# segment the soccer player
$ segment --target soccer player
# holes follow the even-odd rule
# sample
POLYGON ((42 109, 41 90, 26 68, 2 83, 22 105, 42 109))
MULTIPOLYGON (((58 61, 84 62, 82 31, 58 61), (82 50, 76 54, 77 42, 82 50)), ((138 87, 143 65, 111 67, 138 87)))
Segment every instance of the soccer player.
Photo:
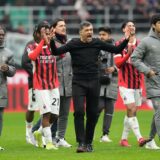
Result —
MULTIPOLYGON (((128 135, 131 129, 133 131, 136 137, 139 144, 139 146, 144 145, 145 142, 146 144, 146 141, 142 136, 140 132, 138 120, 136 116, 136 111, 137 113, 138 106, 141 106, 142 100, 142 91, 141 87, 142 79, 142 75, 131 63, 130 57, 133 51, 137 46, 139 44, 139 40, 136 37, 136 28, 133 20, 128 20, 123 23, 121 28, 124 33, 124 35, 127 33, 129 29, 131 30, 131 34, 129 42, 127 46, 121 53, 114 56, 115 63, 118 68, 119 68, 118 75, 118 82, 120 95, 125 105, 127 110, 127 114, 124 119, 124 126, 120 143, 121 146, 125 147, 129 147, 130 145, 128 142, 128 135)), ((117 46, 123 39, 117 42, 116 43, 117 46)))
MULTIPOLYGON (((57 56, 56 57, 57 69, 59 82, 60 84, 59 88, 60 94, 60 111, 58 119, 58 121, 53 123, 52 127, 51 127, 53 142, 57 147, 64 147, 68 148, 71 147, 71 143, 70 145, 65 139, 66 127, 67 129, 68 116, 71 102, 72 88, 72 73, 71 62, 71 58, 69 53, 64 53, 63 55, 57 56), (58 129, 57 127, 58 125, 58 129)), ((54 39, 56 43, 56 46, 61 46, 66 43, 67 39, 66 30, 66 24, 64 20, 65 19, 58 18, 56 19, 55 19, 51 26, 51 29, 54 29, 55 33, 54 39)), ((35 127, 39 127, 39 126, 38 122, 35 127)))
MULTIPOLYGON (((117 98, 118 87, 117 84, 118 83, 117 78, 117 70, 114 65, 113 56, 114 55, 109 52, 101 51, 99 60, 100 66, 100 83, 101 87, 100 89, 99 108, 99 112, 102 112, 103 108, 104 110, 103 122, 102 129, 102 136, 100 140, 100 142, 112 142, 108 135, 109 135, 110 126, 111 126, 114 109, 114 105, 115 101, 117 98)), ((114 44, 114 41, 111 36, 111 28, 109 27, 100 27, 99 30, 99 37, 103 42, 114 44)))
MULTIPOLYGON (((7 77, 13 77, 16 72, 15 63, 14 65, 13 53, 9 49, 5 47, 5 42, 6 30, 0 23, 0 137, 2 132, 3 119, 3 115, 4 109, 7 105, 8 100, 7 91, 7 77)), ((0 151, 3 150, 5 149, 0 146, 0 151)))
POLYGON ((160 14, 156 14, 151 17, 151 28, 149 33, 147 37, 145 37, 134 51, 131 57, 134 66, 141 72, 145 74, 146 89, 147 93, 147 99, 151 99, 155 113, 154 113, 152 122, 151 127, 150 136, 148 137, 152 140, 146 144, 146 148, 151 149, 160 149, 156 144, 154 140, 154 138, 157 132, 159 139, 160 137, 160 66, 160 18, 160 14))
POLYGON ((101 50, 105 50, 114 53, 119 53, 127 44, 130 33, 128 30, 128 35, 126 35, 126 39, 122 42, 122 44, 116 47, 116 46, 103 42, 97 38, 93 38, 93 27, 91 23, 87 21, 85 21, 80 24, 79 35, 80 33, 80 38, 74 38, 70 41, 61 47, 57 49, 54 40, 51 40, 51 43, 50 43, 53 54, 57 55, 65 53, 70 51, 71 56, 73 73, 72 86, 72 92, 74 108, 74 121, 75 127, 76 139, 78 143, 78 147, 76 151, 77 153, 86 152, 92 152, 93 148, 92 144, 94 133, 95 127, 99 116, 98 111, 98 103, 100 91, 99 75, 98 62, 98 57, 101 50), (85 108, 85 101, 86 103, 86 128, 84 122, 85 108))
POLYGON ((53 119, 57 118, 57 116, 59 113, 59 106, 60 100, 58 86, 58 78, 56 68, 56 60, 55 58, 50 51, 49 45, 50 37, 50 26, 46 21, 42 21, 44 22, 39 23, 37 29, 37 37, 39 41, 39 43, 35 43, 35 44, 28 47, 27 49, 28 53, 28 57, 32 60, 33 64, 33 87, 35 90, 36 95, 36 99, 38 102, 40 109, 40 113, 42 116, 42 129, 41 131, 41 126, 39 130, 34 132, 35 139, 38 141, 38 146, 42 148, 42 132, 43 134, 46 145, 46 149, 49 150, 53 149, 57 149, 52 143, 52 139, 50 125, 52 123, 53 119))

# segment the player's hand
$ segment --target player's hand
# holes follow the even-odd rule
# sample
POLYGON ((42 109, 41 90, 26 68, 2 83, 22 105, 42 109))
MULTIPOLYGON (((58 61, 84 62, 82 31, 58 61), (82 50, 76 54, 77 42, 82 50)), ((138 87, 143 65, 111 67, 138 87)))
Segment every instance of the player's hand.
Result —
POLYGON ((105 72, 109 74, 114 72, 115 70, 115 68, 113 67, 109 67, 105 69, 105 72))
POLYGON ((156 75, 156 72, 152 70, 151 69, 147 75, 148 78, 150 78, 156 75))
POLYGON ((9 70, 9 66, 7 64, 4 64, 0 65, 0 70, 3 72, 5 72, 9 70))
POLYGON ((43 28, 41 28, 41 37, 45 42, 46 45, 49 45, 50 42, 46 34, 46 30, 43 26, 43 28))
POLYGON ((50 38, 56 37, 55 36, 55 29, 52 27, 50 30, 50 38))

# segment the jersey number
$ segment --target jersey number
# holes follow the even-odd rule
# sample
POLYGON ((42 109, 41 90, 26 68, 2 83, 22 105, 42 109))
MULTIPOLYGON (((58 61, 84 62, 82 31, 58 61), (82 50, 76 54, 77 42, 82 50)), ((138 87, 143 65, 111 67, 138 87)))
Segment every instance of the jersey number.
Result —
POLYGON ((57 106, 59 105, 59 98, 53 98, 53 102, 52 105, 57 106))

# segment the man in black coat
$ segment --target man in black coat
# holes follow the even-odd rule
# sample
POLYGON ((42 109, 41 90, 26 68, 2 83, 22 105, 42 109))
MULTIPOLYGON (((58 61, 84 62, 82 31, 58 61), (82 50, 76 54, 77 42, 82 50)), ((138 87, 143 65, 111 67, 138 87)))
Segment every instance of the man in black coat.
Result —
POLYGON ((124 41, 117 47, 111 44, 106 44, 108 43, 103 42, 97 38, 93 38, 93 27, 91 23, 87 21, 85 21, 80 24, 80 31, 79 29, 80 38, 74 38, 70 41, 61 47, 57 49, 53 39, 50 44, 52 52, 56 55, 65 53, 70 51, 72 62, 73 75, 72 88, 72 92, 74 108, 74 121, 75 127, 76 139, 79 145, 76 151, 77 153, 84 152, 92 152, 93 148, 92 144, 94 133, 95 128, 98 118, 98 106, 100 87, 99 79, 98 58, 100 50, 105 50, 114 53, 118 53, 125 48, 128 42, 130 32, 128 32, 128 35, 124 41), (85 111, 85 107, 86 109, 86 128, 85 125, 84 119, 85 111), (86 107, 85 106, 86 103, 86 107))

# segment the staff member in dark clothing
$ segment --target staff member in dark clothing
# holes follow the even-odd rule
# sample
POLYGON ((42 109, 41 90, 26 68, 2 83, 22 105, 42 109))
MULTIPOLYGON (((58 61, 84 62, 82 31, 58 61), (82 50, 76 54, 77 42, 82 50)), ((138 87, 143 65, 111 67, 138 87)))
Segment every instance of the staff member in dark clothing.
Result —
POLYGON ((98 104, 100 88, 99 77, 98 60, 98 56, 101 50, 105 50, 114 53, 119 53, 127 45, 130 33, 128 31, 128 35, 124 41, 117 47, 113 45, 103 42, 97 38, 93 38, 93 27, 91 23, 87 21, 85 21, 80 24, 80 29, 79 33, 81 38, 74 38, 66 44, 59 48, 56 48, 54 40, 51 40, 50 46, 52 51, 54 55, 62 54, 66 52, 70 52, 72 61, 73 76, 72 87, 72 92, 74 108, 74 121, 75 127, 76 139, 79 144, 76 152, 92 152, 93 150, 92 144, 94 133, 95 128, 98 118, 98 104), (84 116, 85 114, 84 105, 86 101, 86 128, 84 125, 84 116))

